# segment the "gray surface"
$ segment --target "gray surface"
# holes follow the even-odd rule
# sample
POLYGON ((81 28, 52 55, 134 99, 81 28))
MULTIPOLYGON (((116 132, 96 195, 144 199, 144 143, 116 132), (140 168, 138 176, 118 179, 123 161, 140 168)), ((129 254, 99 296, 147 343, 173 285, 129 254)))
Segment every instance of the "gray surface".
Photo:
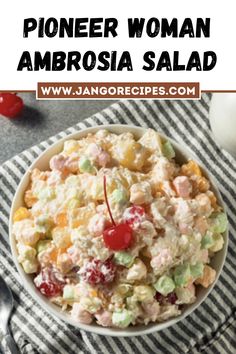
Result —
POLYGON ((24 99, 25 107, 20 117, 16 119, 11 120, 4 117, 0 116, 0 164, 12 157, 16 154, 69 127, 105 108, 116 101, 108 100, 81 100, 75 101, 71 100, 65 101, 61 101, 57 100, 53 101, 36 101, 34 93, 25 93, 19 95, 24 99))

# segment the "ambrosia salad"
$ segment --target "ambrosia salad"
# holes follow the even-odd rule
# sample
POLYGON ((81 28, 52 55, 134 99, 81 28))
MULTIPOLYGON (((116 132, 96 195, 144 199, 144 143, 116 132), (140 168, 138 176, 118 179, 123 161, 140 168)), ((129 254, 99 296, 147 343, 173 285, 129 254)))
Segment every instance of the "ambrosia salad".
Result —
POLYGON ((220 207, 207 179, 203 175, 197 163, 191 160, 182 165, 175 161, 175 152, 169 140, 163 141, 155 131, 149 129, 138 141, 130 132, 117 135, 102 129, 79 140, 69 140, 64 143, 63 151, 51 158, 49 171, 32 170, 31 181, 24 195, 25 205, 19 208, 14 215, 13 234, 17 242, 18 258, 25 272, 32 275, 35 286, 41 293, 70 314, 74 320, 84 324, 89 324, 95 321, 102 326, 123 328, 133 325, 164 321, 181 313, 183 305, 193 303, 196 299, 197 286, 208 287, 215 281, 216 272, 209 264, 211 259, 223 246, 223 235, 227 227, 227 218, 220 207))

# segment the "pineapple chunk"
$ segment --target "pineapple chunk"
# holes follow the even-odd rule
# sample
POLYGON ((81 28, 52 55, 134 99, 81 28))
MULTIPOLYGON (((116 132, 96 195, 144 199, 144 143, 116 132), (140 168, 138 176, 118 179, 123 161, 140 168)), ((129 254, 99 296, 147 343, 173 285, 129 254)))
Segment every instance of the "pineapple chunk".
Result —
POLYGON ((26 191, 24 197, 24 201, 27 207, 30 208, 38 201, 38 198, 33 195, 33 191, 30 189, 26 191))
POLYGON ((30 218, 31 215, 29 210, 28 209, 24 207, 19 207, 21 208, 18 208, 14 214, 13 219, 14 222, 20 221, 24 219, 30 218))
POLYGON ((68 156, 73 153, 78 151, 80 147, 78 141, 76 140, 70 139, 72 140, 69 140, 65 141, 63 150, 63 154, 67 156, 68 156))
POLYGON ((144 134, 139 141, 139 143, 143 146, 147 148, 152 152, 156 152, 160 157, 162 154, 162 144, 161 139, 158 133, 151 129, 148 129, 144 134))
POLYGON ((96 214, 95 204, 93 203, 89 203, 88 206, 87 206, 72 210, 69 214, 69 227, 72 228, 76 228, 83 225, 86 226, 87 226, 92 216, 96 214))
POLYGON ((133 140, 121 140, 113 147, 112 152, 112 154, 113 158, 119 162, 122 166, 135 171, 141 171, 148 157, 148 152, 146 148, 139 143, 133 140))
POLYGON ((70 234, 69 229, 65 227, 55 227, 52 232, 53 243, 54 243, 57 248, 66 248, 70 246, 71 245, 70 234))

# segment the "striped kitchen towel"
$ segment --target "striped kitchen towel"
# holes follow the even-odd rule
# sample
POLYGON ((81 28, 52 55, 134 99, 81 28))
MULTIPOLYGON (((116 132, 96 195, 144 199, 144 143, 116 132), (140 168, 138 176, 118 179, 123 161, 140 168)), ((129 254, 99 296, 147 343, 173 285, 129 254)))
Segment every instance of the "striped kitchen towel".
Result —
POLYGON ((236 161, 226 152, 221 150, 214 140, 209 127, 208 114, 210 95, 204 94, 200 101, 122 101, 76 125, 42 143, 27 150, 4 163, 0 168, 0 194, 1 198, 0 223, 0 272, 12 289, 16 303, 16 308, 11 321, 11 326, 15 339, 23 354, 30 353, 53 354, 67 354, 90 353, 94 354, 133 353, 149 354, 154 353, 168 353, 172 354, 189 353, 236 353, 236 259, 236 161), (8 238, 8 223, 11 204, 17 186, 24 173, 35 158, 48 146, 68 134, 84 128, 109 123, 117 123, 138 125, 155 129, 178 141, 181 145, 189 147, 218 181, 221 192, 228 209, 228 216, 230 223, 230 234, 229 249, 225 265, 222 274, 213 291, 207 299, 195 312, 180 323, 160 332, 132 338, 119 338, 105 337, 80 331, 53 317, 39 306, 22 286, 20 278, 14 266, 11 256, 8 238))

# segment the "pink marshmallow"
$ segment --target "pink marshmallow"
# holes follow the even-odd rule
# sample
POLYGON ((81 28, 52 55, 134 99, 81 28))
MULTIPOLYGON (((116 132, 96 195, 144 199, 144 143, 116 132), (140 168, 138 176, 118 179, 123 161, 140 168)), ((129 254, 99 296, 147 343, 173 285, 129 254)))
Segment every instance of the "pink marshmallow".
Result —
POLYGON ((91 314, 87 311, 78 303, 74 303, 72 308, 71 315, 73 319, 81 323, 85 324, 89 324, 91 323, 93 319, 91 314))
POLYGON ((197 194, 196 198, 195 198, 198 203, 198 215, 210 216, 209 215, 211 214, 212 210, 211 202, 207 194, 202 193, 198 195, 197 194))
POLYGON ((102 151, 99 155, 97 159, 98 161, 99 166, 104 167, 110 162, 110 156, 106 151, 102 151))
POLYGON ((75 154, 76 155, 71 155, 65 163, 65 167, 71 172, 74 173, 78 172, 79 168, 79 157, 75 154))
POLYGON ((163 181, 163 189, 165 193, 167 196, 172 197, 176 196, 176 194, 169 181, 163 181))
POLYGON ((56 170, 63 171, 65 169, 65 165, 69 158, 67 157, 62 156, 64 155, 58 154, 60 155, 56 155, 51 158, 50 163, 50 167, 52 170, 56 170))
POLYGON ((91 157, 94 158, 98 165, 102 167, 105 167, 110 160, 110 155, 105 151, 98 145, 94 143, 91 143, 88 148, 88 152, 91 157))
POLYGON ((153 268, 160 268, 164 266, 168 266, 172 261, 172 257, 169 249, 162 249, 159 253, 158 255, 153 258, 152 259, 150 263, 153 268))
POLYGON ((173 184, 178 195, 179 196, 183 198, 188 198, 192 190, 192 187, 190 182, 188 178, 189 177, 183 176, 178 176, 173 180, 173 184))
POLYGON ((91 143, 88 147, 88 152, 91 157, 97 158, 100 153, 102 152, 102 148, 98 145, 94 143, 91 143))
POLYGON ((188 225, 188 224, 181 222, 179 224, 179 229, 180 233, 186 235, 190 235, 192 234, 192 230, 191 226, 188 225))
POLYGON ((208 263, 208 261, 209 253, 207 249, 203 249, 202 248, 201 253, 200 261, 204 263, 208 263))
POLYGON ((143 310, 146 317, 151 317, 151 320, 154 321, 158 318, 157 317, 160 313, 160 306, 158 302, 154 300, 152 302, 144 303, 142 305, 143 310))
POLYGON ((111 327, 112 325, 112 313, 108 311, 104 310, 103 311, 96 314, 95 315, 96 320, 97 318, 97 323, 102 326, 105 327, 111 327))
POLYGON ((196 289, 194 284, 192 283, 190 283, 187 287, 187 289, 191 292, 192 296, 195 296, 196 289))
POLYGON ((203 217, 198 217, 195 222, 195 227, 196 231, 198 231, 202 236, 205 235, 205 234, 208 229, 208 225, 207 220, 203 217))

